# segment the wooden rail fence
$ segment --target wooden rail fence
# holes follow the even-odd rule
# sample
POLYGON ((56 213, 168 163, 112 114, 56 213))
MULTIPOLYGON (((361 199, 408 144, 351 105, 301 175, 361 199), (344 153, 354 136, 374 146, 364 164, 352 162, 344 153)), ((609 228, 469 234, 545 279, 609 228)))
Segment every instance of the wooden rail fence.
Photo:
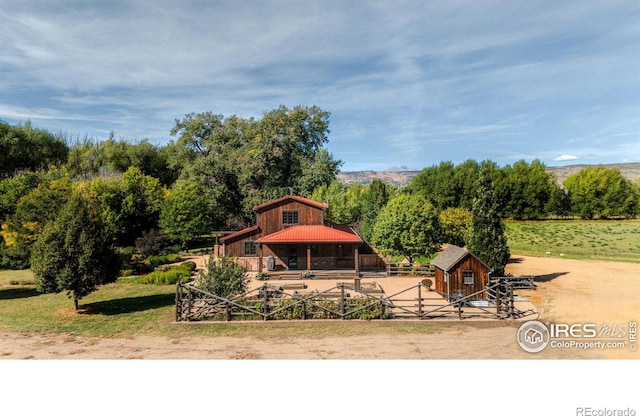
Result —
POLYGON ((360 319, 400 319, 404 318, 423 319, 466 319, 470 318, 517 319, 534 314, 534 310, 520 310, 515 307, 513 288, 510 284, 501 281, 468 296, 455 295, 447 299, 446 294, 433 290, 428 290, 420 284, 413 286, 391 295, 386 294, 377 283, 360 285, 337 282, 336 287, 321 291, 301 292, 297 290, 290 292, 282 287, 266 284, 241 295, 225 298, 203 291, 190 283, 178 283, 176 290, 176 321, 214 320, 219 321, 248 320, 360 319), (484 293, 487 300, 475 300, 475 296, 484 293), (495 298, 489 299, 485 293, 493 293, 495 298))

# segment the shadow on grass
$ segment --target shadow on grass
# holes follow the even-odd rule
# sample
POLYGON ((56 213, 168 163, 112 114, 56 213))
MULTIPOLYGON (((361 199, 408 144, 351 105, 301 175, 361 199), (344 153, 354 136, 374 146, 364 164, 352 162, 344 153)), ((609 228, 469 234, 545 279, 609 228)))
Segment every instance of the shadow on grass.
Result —
POLYGON ((12 288, 8 289, 0 290, 0 300, 4 300, 17 299, 32 297, 40 295, 40 294, 36 289, 32 287, 33 288, 12 288))
POLYGON ((80 305, 81 310, 79 312, 83 314, 92 314, 115 315, 161 308, 175 304, 175 294, 159 294, 146 296, 117 299, 80 305))
POLYGON ((508 260, 508 264, 518 264, 522 263, 524 259, 521 257, 512 257, 508 260))
POLYGON ((564 275, 568 274, 568 272, 557 272, 559 273, 554 273, 543 275, 535 276, 534 279, 535 282, 548 282, 557 278, 564 275))

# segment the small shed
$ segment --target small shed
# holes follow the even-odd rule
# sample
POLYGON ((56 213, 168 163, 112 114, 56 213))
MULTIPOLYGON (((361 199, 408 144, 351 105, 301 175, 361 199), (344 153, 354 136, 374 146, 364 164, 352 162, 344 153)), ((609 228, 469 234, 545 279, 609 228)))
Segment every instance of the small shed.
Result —
POLYGON ((460 294, 465 297, 481 291, 470 299, 486 299, 486 293, 482 292, 486 287, 491 268, 483 262, 472 253, 466 249, 454 245, 450 245, 442 251, 431 263, 435 268, 435 289, 446 294, 450 299, 451 295, 460 294))

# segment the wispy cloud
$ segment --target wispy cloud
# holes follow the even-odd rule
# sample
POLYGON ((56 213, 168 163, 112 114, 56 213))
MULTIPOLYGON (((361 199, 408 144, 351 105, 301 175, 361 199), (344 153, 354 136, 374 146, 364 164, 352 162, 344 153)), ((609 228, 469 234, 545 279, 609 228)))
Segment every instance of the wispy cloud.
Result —
POLYGON ((557 161, 569 161, 578 160, 581 158, 577 156, 565 154, 557 157, 552 160, 557 161))
MULTIPOLYGON (((640 8, 636 1, 606 2, 551 2, 453 1, 444 3, 405 1, 346 2, 338 1, 249 1, 60 2, 28 1, 4 3, 0 14, 0 118, 12 121, 37 120, 45 127, 93 133, 115 130, 116 134, 167 142, 174 120, 190 112, 209 111, 255 117, 279 105, 318 105, 331 113, 330 150, 345 161, 344 170, 365 166, 387 167, 394 165, 426 166, 442 160, 497 159, 506 161, 523 156, 555 161, 559 153, 584 158, 640 142, 637 119, 640 61, 634 58, 640 45, 640 8)), ((640 155, 620 153, 620 157, 633 158, 640 155)))

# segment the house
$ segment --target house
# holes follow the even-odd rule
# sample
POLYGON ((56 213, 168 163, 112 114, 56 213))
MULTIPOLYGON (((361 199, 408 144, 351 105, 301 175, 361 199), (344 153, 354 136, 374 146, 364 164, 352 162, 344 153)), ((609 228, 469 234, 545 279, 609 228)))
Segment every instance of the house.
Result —
POLYGON ((483 262, 472 253, 466 249, 454 245, 450 245, 442 251, 431 263, 435 268, 435 289, 446 294, 450 297, 461 294, 464 297, 479 293, 470 299, 485 299, 485 292, 481 292, 486 288, 491 268, 483 262))
POLYGON ((359 251, 364 242, 352 228, 325 220, 323 216, 329 205, 298 196, 290 195, 255 206, 253 210, 256 214, 256 224, 252 226, 221 238, 222 247, 221 254, 235 257, 252 271, 292 270, 347 269, 352 269, 359 274, 361 261, 359 251))

